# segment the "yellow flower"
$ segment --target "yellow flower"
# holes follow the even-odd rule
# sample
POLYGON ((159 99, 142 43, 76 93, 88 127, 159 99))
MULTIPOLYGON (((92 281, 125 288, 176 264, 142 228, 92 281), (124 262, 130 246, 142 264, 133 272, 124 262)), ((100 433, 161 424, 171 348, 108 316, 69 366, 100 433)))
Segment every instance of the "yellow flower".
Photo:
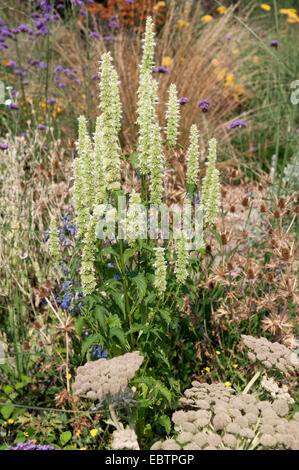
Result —
POLYGON ((259 57, 255 55, 253 58, 253 62, 256 64, 259 63, 259 57))
POLYGON ((224 386, 230 387, 232 385, 231 382, 228 381, 224 383, 226 385, 224 386))
POLYGON ((271 6, 267 4, 261 4, 260 7, 265 11, 271 11, 271 6))
POLYGON ((23 433, 25 437, 29 437, 29 434, 27 432, 23 432, 23 433))
POLYGON ((245 93, 244 87, 242 85, 238 84, 237 83, 234 87, 234 93, 238 94, 239 95, 244 95, 245 93))
POLYGON ((238 55, 239 53, 239 49, 235 49, 233 50, 232 51, 233 56, 234 55, 238 55))
POLYGON ((14 422, 14 420, 12 419, 8 419, 8 423, 11 424, 15 423, 14 422))
POLYGON ((205 371, 210 372, 210 368, 208 367, 204 368, 205 371))
MULTIPOLYGON (((68 377, 70 380, 72 376, 69 372, 68 377)), ((67 374, 65 377, 67 378, 67 374)))
POLYGON ((233 364, 233 366, 235 369, 238 368, 238 364, 233 364))
POLYGON ((167 4, 163 1, 159 1, 153 8, 154 12, 155 11, 159 10, 159 8, 167 6, 165 5, 167 4))
POLYGON ((94 437, 97 435, 98 431, 97 429, 92 429, 90 432, 91 436, 94 437))
POLYGON ((220 14, 224 14, 228 11, 227 10, 225 7, 221 6, 217 8, 217 12, 220 14))
POLYGON ((234 85, 235 81, 235 76, 233 74, 229 74, 226 76, 226 80, 224 86, 227 87, 232 87, 234 85))
POLYGON ((180 31, 185 27, 189 26, 190 23, 180 19, 179 21, 178 19, 177 26, 178 30, 180 31))
POLYGON ((211 21, 212 19, 213 21, 213 17, 210 15, 206 15, 202 17, 202 22, 205 24, 211 21))
POLYGON ((79 449, 81 450, 86 450, 86 447, 82 447, 82 448, 79 449))
POLYGON ((169 56, 164 56, 162 60, 162 66, 167 68, 171 65, 173 61, 171 57, 169 56))
POLYGON ((219 63, 218 59, 214 58, 211 62, 214 67, 216 67, 220 64, 219 63))
POLYGON ((81 432, 79 429, 76 433, 76 438, 79 438, 81 434, 81 432))
POLYGON ((216 69, 216 75, 217 73, 216 77, 217 81, 221 81, 223 80, 228 69, 226 68, 228 67, 225 67, 219 70, 216 69))
POLYGON ((221 353, 221 352, 217 350, 216 353, 218 355, 222 354, 221 353))
POLYGON ((278 11, 282 14, 288 15, 291 14, 297 14, 297 10, 295 9, 281 9, 278 11))

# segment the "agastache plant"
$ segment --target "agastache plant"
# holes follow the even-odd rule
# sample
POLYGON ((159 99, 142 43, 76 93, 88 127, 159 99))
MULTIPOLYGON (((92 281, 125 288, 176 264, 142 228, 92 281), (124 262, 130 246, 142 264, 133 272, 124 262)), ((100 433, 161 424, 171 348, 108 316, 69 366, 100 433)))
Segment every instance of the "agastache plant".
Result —
POLYGON ((94 144, 95 164, 96 200, 96 204, 102 204, 106 202, 106 186, 104 174, 104 166, 103 161, 104 149, 103 126, 103 115, 99 115, 96 120, 96 128, 94 138, 94 144))
POLYGON ((160 128, 157 122, 156 122, 152 129, 151 155, 151 162, 150 169, 151 173, 150 188, 150 197, 151 203, 155 204, 159 204, 162 202, 163 190, 163 179, 164 159, 161 142, 160 128))
POLYGON ((119 150, 116 123, 116 117, 115 106, 112 105, 115 101, 115 91, 112 86, 111 88, 112 76, 111 54, 109 52, 103 54, 101 64, 100 102, 100 107, 103 117, 103 158, 106 181, 107 181, 107 189, 112 191, 120 189, 120 173, 119 150))
POLYGON ((207 213, 209 201, 211 198, 211 194, 213 190, 213 183, 215 180, 214 172, 216 168, 216 155, 217 157, 216 150, 217 142, 214 138, 209 141, 209 147, 208 160, 206 174, 203 180, 203 186, 202 191, 201 200, 204 210, 205 216, 207 213))
POLYGON ((180 115, 180 108, 176 86, 175 84, 171 84, 169 90, 169 98, 167 111, 166 115, 167 121, 166 133, 167 135, 167 140, 170 145, 176 145, 178 136, 178 132, 180 115))
POLYGON ((199 158, 199 143, 198 145, 199 133, 197 127, 194 123, 190 129, 190 145, 188 151, 188 165, 186 177, 186 183, 195 185, 197 184, 197 180, 199 164, 198 160, 199 158))

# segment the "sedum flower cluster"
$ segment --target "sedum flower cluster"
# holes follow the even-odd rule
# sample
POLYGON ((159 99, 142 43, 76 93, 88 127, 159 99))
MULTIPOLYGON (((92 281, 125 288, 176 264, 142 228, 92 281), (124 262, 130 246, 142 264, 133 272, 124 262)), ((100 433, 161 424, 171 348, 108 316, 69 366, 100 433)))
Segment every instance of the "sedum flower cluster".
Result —
POLYGON ((157 442, 152 446, 151 450, 251 450, 278 449, 299 449, 299 412, 289 421, 286 418, 289 412, 289 407, 286 400, 277 399, 272 403, 268 401, 261 401, 252 394, 242 394, 236 395, 233 390, 222 383, 210 384, 194 381, 191 388, 185 391, 184 396, 180 401, 184 408, 192 408, 177 411, 171 416, 177 433, 177 437, 157 442))
POLYGON ((140 450, 139 445, 137 440, 137 436, 134 430, 132 429, 127 429, 125 430, 116 430, 113 432, 112 439, 113 437, 112 448, 114 450, 140 450))
POLYGON ((248 359, 252 362, 258 362, 263 366, 269 369, 277 369, 284 373, 293 373, 295 370, 291 360, 291 356, 292 352, 285 346, 277 342, 272 343, 265 338, 256 338, 252 336, 248 335, 242 335, 243 342, 249 350, 247 354, 248 359))
POLYGON ((144 359, 139 353, 139 351, 135 351, 112 359, 101 358, 95 361, 89 361, 83 366, 78 367, 74 383, 72 388, 75 394, 84 396, 93 400, 101 400, 106 394, 115 395, 121 390, 126 389, 129 380, 133 378, 136 372, 140 367, 144 359))
POLYGON ((260 386, 265 390, 270 393, 273 398, 278 399, 286 400, 288 403, 293 404, 294 400, 290 395, 288 391, 288 387, 286 385, 282 385, 281 387, 275 382, 273 378, 271 378, 263 377, 260 386))

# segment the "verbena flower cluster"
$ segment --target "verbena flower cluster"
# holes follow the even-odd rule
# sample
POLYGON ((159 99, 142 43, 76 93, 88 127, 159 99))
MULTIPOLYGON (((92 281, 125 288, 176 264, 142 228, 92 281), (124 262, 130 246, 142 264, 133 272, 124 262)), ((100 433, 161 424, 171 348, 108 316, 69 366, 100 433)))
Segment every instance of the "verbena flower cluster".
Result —
POLYGON ((265 338, 256 338, 252 336, 248 335, 242 335, 243 340, 249 351, 247 354, 248 358, 251 362, 257 362, 269 369, 275 368, 284 373, 290 372, 294 372, 295 369, 291 361, 291 351, 285 346, 281 344, 276 342, 272 343, 265 338))
POLYGON ((194 381, 191 388, 185 391, 184 396, 180 401, 184 408, 191 408, 191 410, 180 410, 173 413, 172 418, 178 436, 163 442, 159 441, 152 446, 151 450, 231 450, 286 449, 299 450, 299 412, 289 421, 286 418, 289 412, 289 407, 287 401, 282 399, 277 399, 273 401, 261 401, 252 394, 243 394, 235 395, 233 389, 222 383, 210 384, 194 381))
POLYGON ((24 442, 16 444, 16 445, 10 448, 10 447, 6 450, 31 450, 29 451, 36 450, 46 451, 51 450, 57 450, 59 449, 55 449, 53 446, 47 445, 42 445, 36 444, 34 440, 31 440, 24 442))
POLYGON ((137 350, 112 359, 101 358, 95 361, 88 362, 83 366, 78 367, 75 380, 73 386, 73 391, 78 395, 83 395, 93 400, 99 400, 106 395, 113 395, 126 388, 129 380, 133 378, 136 372, 140 367, 144 359, 137 350))

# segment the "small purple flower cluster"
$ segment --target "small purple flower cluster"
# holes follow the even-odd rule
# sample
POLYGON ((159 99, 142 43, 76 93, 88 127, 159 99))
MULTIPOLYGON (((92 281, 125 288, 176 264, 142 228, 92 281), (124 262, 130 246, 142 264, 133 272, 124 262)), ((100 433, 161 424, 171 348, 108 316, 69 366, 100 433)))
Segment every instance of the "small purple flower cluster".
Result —
POLYGON ((49 450, 59 450, 61 449, 56 449, 53 447, 49 445, 40 445, 36 444, 34 440, 30 440, 25 442, 16 444, 16 445, 11 448, 10 447, 6 450, 40 450, 44 451, 49 450))
POLYGON ((242 128, 247 128, 248 126, 248 124, 240 120, 236 120, 234 121, 229 125, 229 129, 233 129, 237 127, 242 128))
POLYGON ((158 68, 152 68, 152 72, 155 73, 161 73, 168 74, 169 70, 167 67, 161 66, 156 67, 158 68))
POLYGON ((183 105, 189 102, 189 99, 185 97, 180 97, 178 101, 180 105, 183 105))
POLYGON ((208 111, 210 103, 210 100, 204 99, 200 100, 197 104, 199 108, 200 107, 205 114, 208 111))
POLYGON ((73 77, 73 74, 75 74, 79 71, 75 68, 71 68, 73 69, 67 68, 62 67, 64 66, 59 65, 54 68, 52 72, 54 75, 54 81, 57 85, 60 88, 64 88, 68 85, 64 82, 60 80, 62 80, 60 73, 64 73, 66 77, 68 77, 72 78, 73 82, 80 85, 80 81, 76 78, 73 77))

